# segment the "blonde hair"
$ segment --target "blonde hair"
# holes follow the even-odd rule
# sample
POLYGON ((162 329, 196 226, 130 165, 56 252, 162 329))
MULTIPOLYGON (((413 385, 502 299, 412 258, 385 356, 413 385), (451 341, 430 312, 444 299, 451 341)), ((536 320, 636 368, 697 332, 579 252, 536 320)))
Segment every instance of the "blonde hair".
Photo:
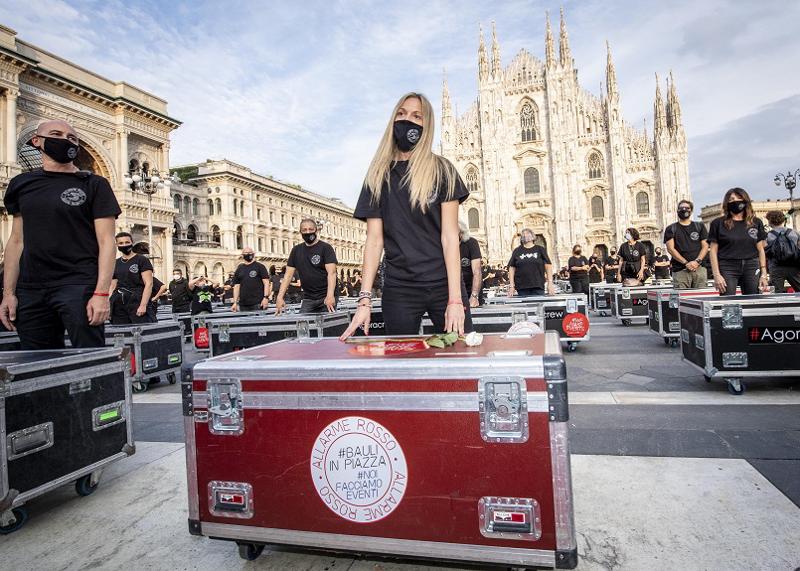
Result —
POLYGON ((401 182, 409 186, 411 208, 419 208, 423 212, 427 211, 429 198, 444 184, 446 191, 442 201, 451 200, 454 194, 457 174, 452 164, 444 158, 432 152, 435 121, 433 109, 429 100, 423 94, 412 92, 401 97, 393 110, 389 121, 368 170, 364 183, 369 188, 374 204, 379 202, 383 186, 388 183, 391 166, 399 150, 394 140, 394 122, 400 108, 409 97, 419 99, 422 109, 423 121, 422 137, 412 149, 409 160, 409 167, 401 182))

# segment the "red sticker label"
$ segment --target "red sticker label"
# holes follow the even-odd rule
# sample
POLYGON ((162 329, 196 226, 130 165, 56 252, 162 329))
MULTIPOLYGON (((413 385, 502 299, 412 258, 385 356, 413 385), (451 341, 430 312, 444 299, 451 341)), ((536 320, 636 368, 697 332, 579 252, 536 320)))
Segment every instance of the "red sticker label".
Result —
POLYGON ((562 321, 562 328, 567 337, 584 337, 587 333, 589 329, 589 320, 583 313, 570 313, 565 316, 562 321))
POLYGON ((204 349, 209 347, 208 329, 203 327, 195 329, 194 336, 194 343, 196 348, 204 349))
POLYGON ((427 344, 424 340, 411 340, 407 341, 379 341, 367 343, 360 343, 348 350, 352 354, 362 356, 388 356, 408 354, 427 350, 429 348, 427 344))

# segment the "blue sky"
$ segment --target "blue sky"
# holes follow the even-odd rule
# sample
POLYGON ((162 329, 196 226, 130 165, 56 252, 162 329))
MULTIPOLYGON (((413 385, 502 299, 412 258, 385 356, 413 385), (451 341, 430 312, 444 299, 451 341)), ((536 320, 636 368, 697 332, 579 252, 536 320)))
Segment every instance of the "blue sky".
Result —
MULTIPOLYGON (((114 80, 125 80, 168 100, 170 114, 185 123, 173 134, 171 160, 174 165, 225 157, 269 175, 354 203, 362 179, 396 97, 409 90, 424 91, 440 110, 442 69, 447 68, 452 100, 463 111, 476 96, 478 23, 488 31, 495 19, 504 65, 523 47, 542 59, 545 10, 556 24, 561 3, 518 0, 503 2, 414 1, 224 2, 5 0, 0 5, 0 22, 16 30, 21 38, 114 80)), ((604 2, 564 2, 573 54, 583 87, 597 94, 604 79, 606 38, 611 42, 626 120, 640 127, 646 118, 651 133, 655 73, 674 72, 689 142, 691 184, 696 203, 717 202, 728 186, 743 186, 758 198, 783 198, 786 192, 771 183, 775 171, 800 168, 800 75, 798 71, 800 2, 723 0, 604 2)))

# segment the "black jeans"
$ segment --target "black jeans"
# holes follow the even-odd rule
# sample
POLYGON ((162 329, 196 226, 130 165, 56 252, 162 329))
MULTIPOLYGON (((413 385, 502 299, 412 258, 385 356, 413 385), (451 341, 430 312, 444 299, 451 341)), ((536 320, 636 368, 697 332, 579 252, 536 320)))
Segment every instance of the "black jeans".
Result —
POLYGON ((573 293, 589 293, 589 277, 578 277, 576 278, 570 278, 570 285, 573 293))
POLYGON ((522 288, 517 290, 517 296, 521 297, 538 296, 542 296, 546 294, 544 288, 522 288))
POLYGON ((90 326, 88 320, 86 306, 94 291, 94 286, 80 285, 69 285, 57 287, 36 289, 24 289, 20 287, 17 291, 18 303, 16 324, 22 350, 61 349, 65 347, 65 328, 73 348, 93 348, 105 346, 104 325, 90 326))
POLYGON ((770 285, 774 286, 776 293, 785 293, 786 290, 785 283, 787 280, 795 293, 800 293, 800 267, 794 266, 784 266, 772 264, 769 271, 770 277, 770 285))
POLYGON ((741 288, 742 294, 747 295, 759 294, 759 263, 758 258, 744 260, 734 260, 722 259, 718 260, 719 269, 720 273, 726 282, 726 289, 725 293, 720 295, 735 295, 737 286, 741 288))
MULTIPOLYGON (((301 302, 299 313, 324 313, 329 312, 324 302, 324 298, 316 299, 304 298, 301 302)), ((335 298, 335 305, 338 304, 338 298, 335 298)))
MULTIPOLYGON (((433 288, 427 288, 403 286, 386 286, 383 291, 382 302, 382 309, 385 326, 385 335, 395 336, 402 335, 415 335, 419 334, 423 316, 427 313, 433 324, 435 332, 442 334, 445 330, 445 313, 449 297, 448 285, 444 284, 433 288)), ((462 298, 465 308, 465 332, 473 331, 466 290, 462 285, 462 298)))
POLYGON ((147 311, 144 315, 138 316, 137 311, 141 301, 143 290, 131 290, 118 288, 111 297, 111 315, 110 320, 112 325, 144 324, 153 323, 157 321, 155 313, 151 308, 151 304, 149 301, 146 307, 147 311))
POLYGON ((256 311, 261 310, 260 303, 252 304, 247 304, 239 303, 238 305, 238 309, 243 312, 247 312, 256 311))

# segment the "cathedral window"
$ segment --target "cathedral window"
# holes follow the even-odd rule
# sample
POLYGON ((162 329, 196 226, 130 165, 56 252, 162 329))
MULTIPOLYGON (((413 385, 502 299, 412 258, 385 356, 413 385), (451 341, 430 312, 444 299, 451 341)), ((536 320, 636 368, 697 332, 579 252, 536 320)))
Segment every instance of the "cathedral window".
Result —
POLYGON ((188 197, 184 197, 183 202, 183 210, 186 215, 190 214, 191 208, 191 198, 187 196, 188 197))
POLYGON ((602 197, 598 196, 594 196, 591 200, 591 214, 593 219, 604 219, 604 202, 602 197))
POLYGON ((236 230, 236 248, 238 249, 242 249, 243 247, 243 230, 242 226, 238 226, 236 230))
POLYGON ((221 242, 221 237, 220 230, 218 226, 215 225, 211 227, 212 241, 218 244, 222 243, 221 242))
POLYGON ((478 171, 474 166, 470 166, 466 174, 466 185, 470 193, 475 193, 479 191, 478 178, 478 171))
POLYGON ((186 236, 187 240, 191 241, 192 242, 196 241, 197 235, 197 231, 195 226, 190 224, 187 229, 187 232, 186 236))
POLYGON ((179 211, 181 210, 181 206, 182 202, 181 196, 176 194, 173 199, 174 201, 174 208, 179 211))
POLYGON ((192 203, 192 213, 195 217, 199 215, 199 199, 195 198, 192 203))
POLYGON ((212 199, 208 199, 207 202, 208 209, 209 215, 214 215, 214 203, 212 199))
POLYGON ((215 199, 215 211, 217 215, 221 215, 222 213, 222 202, 220 198, 215 199))
POLYGON ((650 215, 650 204, 649 197, 648 193, 644 191, 640 191, 636 196, 636 207, 638 215, 650 215))
POLYGON ((587 161, 588 177, 590 179, 598 179, 603 177, 603 170, 602 157, 599 153, 595 151, 590 154, 587 161))
POLYGON ((539 173, 536 168, 530 167, 524 171, 524 189, 526 195, 533 194, 540 194, 540 184, 539 173))
POLYGON ((538 139, 537 129, 536 112, 531 103, 525 103, 520 112, 521 142, 527 142, 534 141, 538 139))
POLYGON ((470 230, 474 230, 479 229, 480 225, 479 218, 479 213, 477 208, 470 208, 468 212, 468 226, 470 230))

